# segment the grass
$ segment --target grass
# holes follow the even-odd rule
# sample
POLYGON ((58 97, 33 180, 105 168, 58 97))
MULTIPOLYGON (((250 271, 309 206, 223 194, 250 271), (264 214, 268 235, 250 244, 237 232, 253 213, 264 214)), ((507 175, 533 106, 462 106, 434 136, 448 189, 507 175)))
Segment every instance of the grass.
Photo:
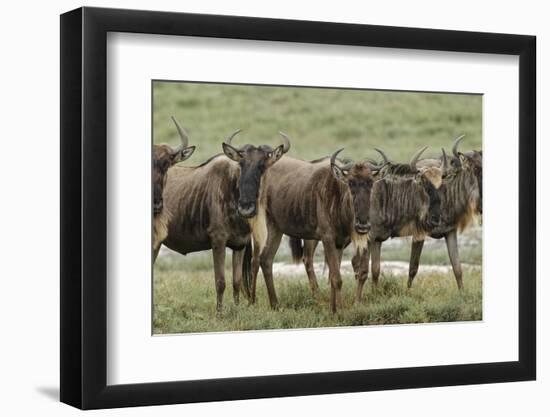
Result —
POLYGON ((264 284, 258 285, 258 301, 256 306, 248 306, 244 298, 239 305, 234 305, 231 285, 229 281, 224 297, 224 305, 221 317, 216 316, 215 305, 216 296, 211 271, 172 270, 154 274, 154 312, 153 325, 155 334, 273 329, 307 328, 368 325, 482 320, 481 286, 482 282, 480 268, 466 268, 465 273, 465 288, 463 292, 458 292, 453 274, 426 274, 420 273, 411 290, 406 289, 406 278, 382 274, 379 287, 375 289, 367 283, 364 290, 364 299, 359 303, 354 303, 355 281, 351 275, 343 276, 343 307, 335 316, 328 310, 329 290, 327 279, 319 277, 321 290, 319 299, 314 299, 310 292, 305 275, 275 278, 280 307, 277 312, 270 309, 264 284))
POLYGON ((392 159, 406 161, 422 146, 431 145, 425 155, 439 155, 441 146, 449 150, 454 137, 464 133, 463 149, 480 149, 482 130, 481 118, 482 99, 480 95, 439 94, 305 88, 292 88, 162 82, 155 82, 153 89, 153 105, 154 143, 177 144, 178 138, 170 116, 174 115, 189 131, 191 144, 198 145, 195 154, 184 165, 195 165, 220 152, 222 140, 239 127, 244 130, 234 141, 238 144, 279 144, 277 133, 280 129, 292 137, 291 156, 308 160, 331 154, 342 146, 346 148, 345 155, 358 159, 379 156, 372 149, 381 146, 392 159))
MULTIPOLYGON (((381 147, 394 161, 408 161, 414 152, 422 146, 429 145, 426 156, 439 156, 441 146, 449 150, 454 137, 465 132, 466 137, 461 146, 463 150, 481 149, 482 125, 482 96, 471 95, 306 88, 163 82, 155 81, 153 85, 153 137, 155 143, 176 144, 179 140, 170 118, 173 114, 189 131, 191 144, 197 146, 195 154, 182 165, 193 166, 220 152, 223 139, 239 127, 244 131, 233 140, 235 144, 280 144, 277 131, 282 130, 292 138, 291 156, 307 160, 329 155, 342 146, 346 149, 342 156, 359 160, 368 157, 379 158, 372 148, 381 147)), ((269 310, 263 279, 260 273, 258 305, 249 307, 244 300, 238 307, 233 304, 229 255, 226 262, 226 289, 222 317, 215 317, 215 293, 211 251, 184 256, 160 256, 154 268, 154 302, 153 321, 154 333, 168 333, 346 326, 356 325, 478 320, 482 318, 482 285, 481 268, 465 268, 465 291, 459 294, 452 274, 419 273, 412 290, 407 291, 404 276, 382 276, 379 288, 375 290, 366 284, 363 303, 353 304, 355 285, 353 276, 344 274, 343 307, 337 315, 330 314, 328 307, 329 290, 326 278, 319 277, 322 298, 315 300, 311 297, 305 274, 275 278, 280 307, 278 311, 269 310)), ((481 265, 481 240, 479 236, 460 245, 461 261, 466 264, 481 265)), ((449 265, 444 241, 439 241, 423 251, 421 264, 449 265)), ((400 244, 383 245, 383 260, 409 261, 410 245, 405 241, 400 244)), ((290 262, 290 254, 284 242, 276 257, 275 262, 290 262)), ((318 262, 324 261, 321 245, 315 254, 318 262)), ((350 254, 347 250, 343 259, 349 260, 350 254)))

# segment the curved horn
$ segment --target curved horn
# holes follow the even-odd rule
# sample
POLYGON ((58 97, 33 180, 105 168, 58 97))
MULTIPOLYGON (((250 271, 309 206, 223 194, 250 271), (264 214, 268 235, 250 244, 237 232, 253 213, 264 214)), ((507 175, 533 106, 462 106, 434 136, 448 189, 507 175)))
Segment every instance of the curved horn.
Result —
POLYGON ((287 153, 289 151, 290 147, 290 139, 288 135, 281 131, 277 132, 280 134, 283 139, 283 143, 284 145, 283 149, 283 153, 287 153))
POLYGON ((378 152, 382 157, 384 161, 384 164, 386 164, 390 162, 386 155, 382 150, 378 148, 374 148, 374 150, 378 152))
POLYGON ((331 161, 331 165, 337 165, 336 162, 336 158, 338 154, 344 150, 344 148, 342 148, 336 151, 336 152, 332 154, 330 161, 331 161))
POLYGON ((345 165, 340 167, 342 170, 347 171, 351 170, 355 163, 352 161, 350 161, 345 164, 345 165))
POLYGON ((175 118, 174 116, 171 116, 171 118, 175 124, 179 135, 180 136, 181 144, 177 147, 175 151, 180 151, 187 147, 189 142, 188 138, 188 134, 186 130, 181 126, 175 118))
POLYGON ((375 161, 369 158, 367 158, 364 162, 364 164, 368 166, 371 170, 375 171, 379 171, 385 165, 383 164, 379 164, 375 161))
POLYGON ((410 162, 410 166, 413 171, 417 171, 416 164, 419 158, 422 154, 428 147, 429 146, 425 146, 425 147, 416 152, 416 153, 412 158, 410 162))
POLYGON ((227 137, 225 142, 230 145, 232 140, 237 134, 241 132, 241 129, 235 130, 232 134, 227 137))
POLYGON ((453 155, 457 158, 459 158, 458 150, 458 146, 460 142, 464 139, 465 135, 466 134, 463 134, 459 136, 454 140, 452 150, 453 155))
POLYGON ((442 154, 442 174, 445 175, 448 173, 448 161, 446 153, 444 149, 445 148, 441 148, 442 154))

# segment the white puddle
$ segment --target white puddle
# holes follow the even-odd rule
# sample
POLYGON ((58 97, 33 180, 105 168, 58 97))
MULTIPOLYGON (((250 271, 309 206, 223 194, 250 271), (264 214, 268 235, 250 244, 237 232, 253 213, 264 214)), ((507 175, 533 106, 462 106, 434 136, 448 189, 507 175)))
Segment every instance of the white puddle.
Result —
MULTIPOLYGON (((460 248, 473 247, 481 245, 482 228, 478 226, 474 226, 469 228, 458 236, 458 243, 460 248)), ((305 274, 305 269, 302 263, 297 264, 282 262, 275 262, 273 265, 273 272, 275 277, 287 277, 305 274)), ((398 261, 381 261, 381 273, 399 276, 407 276, 409 266, 408 262, 398 261)), ((421 263, 419 267, 419 273, 432 273, 443 274, 452 273, 452 268, 450 264, 442 265, 430 265, 421 263)), ((410 238, 399 238, 397 239, 390 239, 384 242, 384 247, 397 249, 404 248, 410 249, 411 242, 410 238)), ((323 262, 315 262, 314 267, 317 277, 323 276, 328 277, 328 269, 323 262)), ((429 238, 426 239, 424 248, 429 250, 432 247, 445 247, 444 239, 436 240, 429 238)), ((353 274, 353 269, 350 260, 344 260, 341 265, 341 272, 344 274, 353 274)), ((163 246, 160 251, 159 257, 180 257, 180 255, 163 246)), ((285 238, 278 251, 285 255, 290 255, 290 250, 285 238)), ((462 262, 462 268, 475 268, 480 269, 481 265, 466 264, 462 262)), ((200 252, 186 255, 189 257, 196 257, 205 256, 205 252, 200 252)), ((318 249, 319 254, 322 254, 322 244, 318 249)), ((231 252, 228 248, 227 256, 231 257, 231 252)), ((211 255, 207 254, 210 260, 211 255)))
MULTIPOLYGON (((305 274, 305 269, 303 264, 291 264, 280 262, 273 263, 273 273, 275 277, 282 277, 300 275, 305 274)), ((408 275, 408 270, 409 266, 408 262, 398 261, 381 262, 381 271, 386 274, 399 275, 408 275)), ((452 267, 443 265, 426 265, 420 264, 419 273, 432 273, 445 274, 452 271, 452 267)), ((328 269, 323 262, 314 262, 314 269, 317 276, 324 276, 328 277, 328 269)), ((353 274, 353 269, 350 261, 343 261, 341 265, 341 273, 346 274, 353 274)), ((462 268, 481 268, 477 265, 462 264, 462 268)))

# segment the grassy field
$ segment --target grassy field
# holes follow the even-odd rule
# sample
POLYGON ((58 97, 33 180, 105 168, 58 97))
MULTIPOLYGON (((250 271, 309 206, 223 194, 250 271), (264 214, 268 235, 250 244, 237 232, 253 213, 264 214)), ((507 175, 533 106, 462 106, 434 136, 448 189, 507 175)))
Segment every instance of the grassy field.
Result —
MULTIPOLYGON (((214 154, 221 153, 221 141, 238 127, 244 131, 233 141, 237 144, 279 144, 278 130, 285 131, 292 139, 291 156, 306 159, 313 159, 330 154, 340 147, 346 147, 344 155, 358 160, 367 157, 379 157, 372 149, 380 146, 395 161, 407 161, 420 146, 430 145, 426 155, 439 155, 441 146, 449 150, 453 137, 466 133, 462 149, 480 149, 482 129, 482 97, 477 95, 431 94, 351 90, 269 87, 157 82, 153 84, 153 102, 154 142, 176 144, 178 139, 169 116, 175 115, 190 133, 190 144, 197 145, 195 153, 184 165, 197 165, 214 154)), ((215 292, 210 251, 185 256, 163 252, 154 266, 154 293, 153 328, 155 334, 172 333, 258 329, 322 327, 358 325, 477 320, 482 319, 481 230, 465 232, 459 243, 464 270, 465 290, 461 295, 457 290, 452 272, 434 273, 420 271, 411 291, 406 289, 406 276, 382 273, 379 289, 374 290, 367 282, 362 303, 352 304, 355 284, 352 274, 344 272, 343 299, 345 304, 337 315, 330 314, 328 308, 329 289, 326 277, 318 276, 322 294, 319 300, 312 299, 305 273, 275 276, 275 283, 281 308, 278 312, 269 310, 263 279, 260 274, 258 288, 258 305, 250 307, 243 300, 239 306, 233 304, 229 255, 226 261, 226 289, 222 317, 215 317, 215 292)), ((428 240, 422 256, 421 265, 449 265, 444 241, 428 240)), ((383 246, 383 261, 408 261, 410 245, 406 239, 391 241, 383 246)), ((284 241, 275 261, 284 264, 291 263, 287 245, 284 241)), ((316 254, 318 263, 324 260, 321 246, 316 254)), ((349 261, 351 253, 347 249, 343 261, 349 261)))
POLYGON ((239 127, 244 130, 235 140, 235 144, 279 144, 277 132, 282 130, 292 137, 291 156, 308 160, 331 154, 342 146, 346 148, 345 155, 359 159, 369 156, 378 158, 372 147, 382 147, 392 159, 407 161, 421 146, 430 145, 426 155, 440 155, 440 147, 449 149, 453 139, 460 134, 466 134, 463 144, 464 149, 481 149, 482 119, 482 97, 478 95, 435 94, 326 89, 269 87, 155 82, 153 88, 153 103, 154 143, 177 144, 178 138, 170 116, 174 115, 189 131, 191 144, 197 145, 197 149, 186 165, 195 165, 222 151, 221 141, 239 127))
POLYGON ((465 267, 465 290, 459 294, 453 274, 419 274, 411 290, 406 290, 406 277, 382 274, 378 288, 374 289, 370 284, 365 285, 363 302, 354 304, 355 282, 352 274, 343 274, 343 307, 335 316, 329 312, 329 285, 326 277, 319 277, 320 298, 316 300, 312 297, 305 274, 276 278, 275 282, 281 309, 277 311, 270 310, 265 287, 260 279, 258 287, 258 304, 250 307, 244 300, 237 307, 233 301, 231 284, 229 280, 224 299, 224 310, 221 317, 216 317, 214 280, 209 262, 201 256, 197 260, 187 259, 186 267, 177 268, 164 258, 159 259, 154 278, 154 330, 155 334, 198 332, 348 326, 361 325, 481 320, 482 316, 481 284, 481 271, 479 267, 465 267))

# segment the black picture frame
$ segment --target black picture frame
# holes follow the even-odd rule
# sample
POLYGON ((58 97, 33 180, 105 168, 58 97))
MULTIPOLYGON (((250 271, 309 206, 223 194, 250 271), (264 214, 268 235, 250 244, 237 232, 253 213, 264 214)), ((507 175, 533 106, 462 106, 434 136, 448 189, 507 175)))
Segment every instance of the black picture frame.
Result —
POLYGON ((61 15, 61 307, 61 401, 79 408, 88 409, 276 397, 533 380, 536 376, 536 39, 532 36, 287 20, 244 17, 111 9, 84 7, 61 15), (346 45, 515 55, 519 56, 519 239, 519 361, 506 362, 264 376, 107 386, 107 322, 106 247, 107 180, 106 42, 108 32, 121 32, 346 45))

